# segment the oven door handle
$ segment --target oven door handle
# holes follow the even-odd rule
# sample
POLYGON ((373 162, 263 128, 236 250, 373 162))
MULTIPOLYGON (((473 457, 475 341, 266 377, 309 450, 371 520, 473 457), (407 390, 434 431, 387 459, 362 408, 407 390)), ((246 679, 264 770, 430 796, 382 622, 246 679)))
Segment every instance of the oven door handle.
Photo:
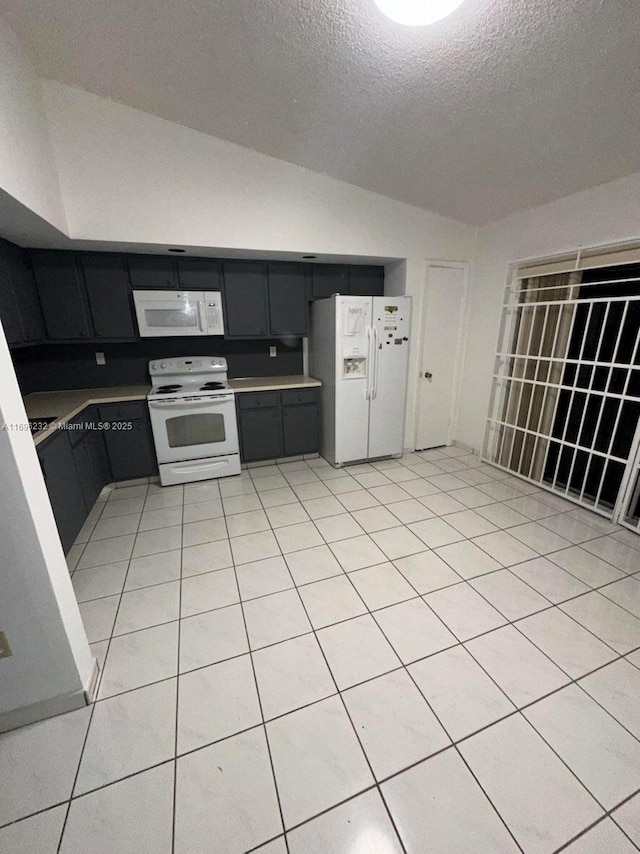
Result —
POLYGON ((218 395, 214 397, 193 399, 194 400, 184 399, 180 400, 152 401, 148 401, 149 408, 160 409, 175 407, 197 407, 205 405, 209 405, 219 403, 224 403, 234 399, 234 393, 224 395, 218 395))

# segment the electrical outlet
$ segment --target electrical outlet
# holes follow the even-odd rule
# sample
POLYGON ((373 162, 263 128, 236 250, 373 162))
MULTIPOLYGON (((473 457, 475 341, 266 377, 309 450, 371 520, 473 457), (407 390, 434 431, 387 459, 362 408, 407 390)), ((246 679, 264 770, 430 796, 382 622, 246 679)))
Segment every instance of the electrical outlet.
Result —
POLYGON ((276 357, 277 355, 277 350, 276 346, 270 346, 269 349, 269 356, 272 357, 276 357))
POLYGON ((96 364, 100 366, 102 366, 106 365, 105 353, 101 352, 97 352, 95 353, 96 359, 96 364))
POLYGON ((0 659, 5 658, 12 656, 12 651, 7 638, 4 632, 0 631, 0 659))

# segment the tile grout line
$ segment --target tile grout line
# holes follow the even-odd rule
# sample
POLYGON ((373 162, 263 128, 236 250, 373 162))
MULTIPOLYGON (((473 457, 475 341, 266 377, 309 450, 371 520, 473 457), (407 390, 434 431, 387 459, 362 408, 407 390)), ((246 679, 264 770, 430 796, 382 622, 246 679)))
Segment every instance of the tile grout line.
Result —
MULTIPOLYGON (((252 649, 244 607, 233 550, 230 545, 231 558, 233 562, 234 577, 238 594, 238 602, 240 607, 247 644, 249 659, 251 666, 254 684, 261 720, 260 728, 264 736, 268 754, 272 780, 276 797, 286 852, 288 854, 289 850, 283 811, 273 758, 272 749, 269 738, 264 714, 262 698, 260 692, 252 649)), ((223 501, 223 511, 226 521, 226 514, 223 501)))
MULTIPOLYGON (((78 761, 64 819, 60 833, 57 849, 58 854, 59 854, 67 827, 68 821, 84 755, 89 738, 94 717, 97 707, 96 701, 101 689, 104 674, 104 670, 106 666, 116 623, 121 604, 131 559, 130 555, 118 603, 113 620, 111 634, 108 640, 107 649, 105 655, 103 667, 96 685, 94 698, 90 704, 91 708, 89 714, 89 718, 78 761)), ((145 495, 145 500, 148 493, 148 483, 145 495)), ((132 547, 132 552, 135 545, 135 538, 132 547)), ((101 517, 104 507, 100 515, 101 517)))
POLYGON ((182 522, 181 527, 180 550, 180 582, 178 590, 178 616, 176 662, 176 689, 174 743, 173 770, 172 826, 171 831, 171 848, 172 854, 175 852, 176 824, 178 788, 178 750, 179 728, 179 712, 181 683, 180 654, 182 615, 183 571, 184 525, 185 490, 183 485, 182 493, 181 516, 182 522))

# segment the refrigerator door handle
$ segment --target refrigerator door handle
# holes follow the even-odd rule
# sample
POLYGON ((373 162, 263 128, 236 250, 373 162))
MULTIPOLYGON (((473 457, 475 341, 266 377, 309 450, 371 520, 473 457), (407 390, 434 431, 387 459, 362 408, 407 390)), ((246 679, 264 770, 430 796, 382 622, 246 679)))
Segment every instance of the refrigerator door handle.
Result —
POLYGON ((373 381, 371 394, 371 398, 374 399, 377 397, 378 376, 378 347, 379 341, 378 334, 378 330, 375 325, 373 328, 373 367, 372 365, 373 373, 373 381))
POLYGON ((372 361, 371 354, 372 356, 371 337, 371 328, 369 325, 367 329, 368 355, 367 382, 365 394, 366 399, 370 401, 371 395, 372 365, 372 361))

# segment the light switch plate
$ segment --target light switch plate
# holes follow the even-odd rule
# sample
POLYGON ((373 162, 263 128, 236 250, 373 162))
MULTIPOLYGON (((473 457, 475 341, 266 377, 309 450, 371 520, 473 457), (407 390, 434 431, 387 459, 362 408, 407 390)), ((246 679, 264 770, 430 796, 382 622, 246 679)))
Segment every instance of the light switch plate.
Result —
POLYGON ((106 365, 105 353, 101 352, 96 352, 95 357, 96 355, 96 364, 100 366, 102 366, 106 365))
POLYGON ((12 651, 7 638, 4 632, 0 631, 0 659, 5 658, 12 656, 12 651))
POLYGON ((269 349, 269 353, 270 357, 276 357, 277 355, 277 350, 276 346, 270 346, 269 349))

